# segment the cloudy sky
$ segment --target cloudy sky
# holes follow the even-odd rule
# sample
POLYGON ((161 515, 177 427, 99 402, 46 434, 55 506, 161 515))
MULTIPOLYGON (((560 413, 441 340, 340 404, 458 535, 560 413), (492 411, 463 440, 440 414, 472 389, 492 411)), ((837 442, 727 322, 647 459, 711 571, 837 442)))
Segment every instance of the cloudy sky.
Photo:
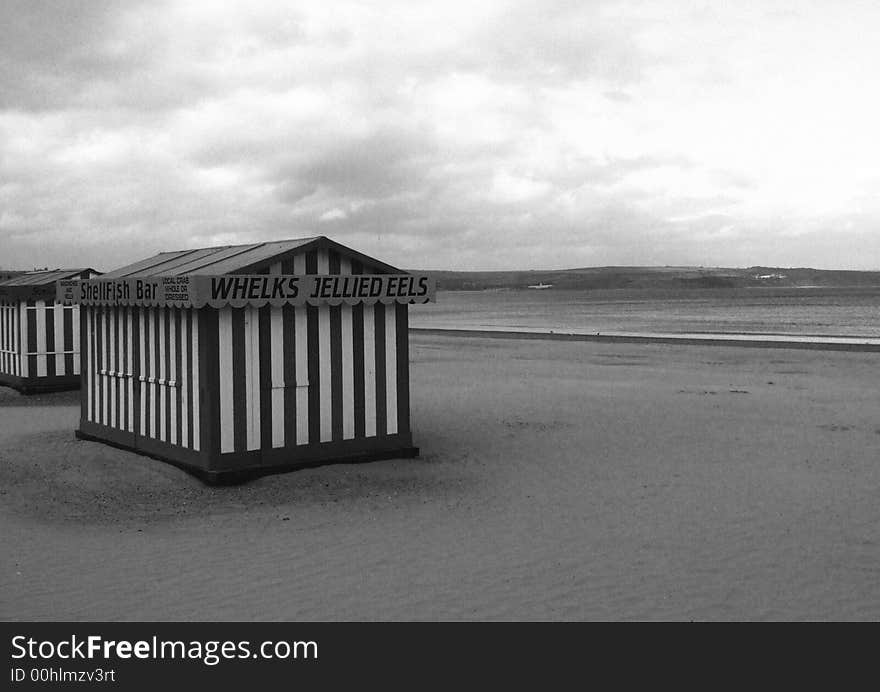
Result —
POLYGON ((663 1, 350 2, 2 0, 0 21, 0 267, 92 265, 104 270, 156 251, 322 234, 407 268, 539 268, 621 264, 772 265, 880 269, 880 2, 855 0, 734 2, 663 1))

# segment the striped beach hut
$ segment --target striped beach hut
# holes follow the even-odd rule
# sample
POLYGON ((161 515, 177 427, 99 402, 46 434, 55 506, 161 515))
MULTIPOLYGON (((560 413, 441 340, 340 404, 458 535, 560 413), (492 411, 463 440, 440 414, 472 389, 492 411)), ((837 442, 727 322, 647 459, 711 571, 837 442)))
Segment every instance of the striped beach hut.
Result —
POLYGON ((87 279, 98 275, 92 268, 48 270, 18 273, 0 283, 0 384, 9 386, 25 393, 74 389, 80 386, 79 309, 76 305, 64 306, 56 301, 56 282, 60 280, 87 279))
POLYGON ((83 364, 79 438, 103 441, 169 461, 190 470, 209 482, 229 481, 268 471, 283 470, 328 462, 414 456, 409 405, 408 304, 431 301, 435 288, 430 277, 410 274, 323 237, 166 252, 66 288, 63 300, 80 304, 83 364))

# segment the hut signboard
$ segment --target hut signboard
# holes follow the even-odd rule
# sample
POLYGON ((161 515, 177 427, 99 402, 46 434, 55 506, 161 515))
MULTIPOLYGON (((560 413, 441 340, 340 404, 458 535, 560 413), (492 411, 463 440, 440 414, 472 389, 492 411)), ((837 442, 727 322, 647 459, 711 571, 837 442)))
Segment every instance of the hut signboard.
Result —
POLYGON ((435 281, 431 276, 406 274, 374 274, 342 276, 329 274, 313 275, 254 275, 191 276, 167 276, 58 282, 57 299, 59 303, 99 306, 163 306, 183 308, 264 306, 365 304, 426 303, 435 297, 435 281))

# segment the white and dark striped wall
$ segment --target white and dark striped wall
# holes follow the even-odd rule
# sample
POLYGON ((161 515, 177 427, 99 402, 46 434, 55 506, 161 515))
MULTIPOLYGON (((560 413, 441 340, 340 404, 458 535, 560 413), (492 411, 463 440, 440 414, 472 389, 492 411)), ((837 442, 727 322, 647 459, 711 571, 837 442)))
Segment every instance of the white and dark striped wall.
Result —
POLYGON ((158 307, 121 307, 83 306, 83 383, 81 395, 81 426, 94 432, 96 426, 114 431, 111 441, 141 446, 152 441, 198 452, 201 448, 199 314, 199 310, 158 307))
POLYGON ((41 379, 45 385, 61 380, 75 382, 80 374, 79 306, 65 306, 50 300, 35 299, 18 301, 6 299, 0 302, 0 374, 39 385, 41 379))
MULTIPOLYGON (((216 370, 219 386, 215 421, 220 432, 216 451, 221 455, 325 445, 356 447, 356 441, 397 436, 409 440, 408 330, 407 305, 360 305, 223 308, 208 315, 216 321, 217 362, 208 365, 216 370)), ((318 250, 269 267, 269 273, 363 273, 365 268, 332 251, 318 250)))

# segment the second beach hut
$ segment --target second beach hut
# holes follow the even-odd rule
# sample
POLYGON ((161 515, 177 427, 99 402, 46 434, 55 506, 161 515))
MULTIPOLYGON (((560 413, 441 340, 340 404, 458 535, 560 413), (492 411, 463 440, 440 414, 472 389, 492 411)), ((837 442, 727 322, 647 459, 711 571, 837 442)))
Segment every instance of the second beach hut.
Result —
POLYGON ((98 275, 93 269, 80 268, 35 271, 20 273, 0 283, 0 384, 6 385, 25 393, 74 389, 80 386, 80 359, 79 308, 75 305, 64 306, 56 301, 56 281, 88 279, 98 275))
POLYGON ((209 482, 226 481, 271 470, 282 470, 328 462, 414 456, 409 407, 408 304, 431 301, 435 289, 430 277, 410 274, 323 237, 252 244, 166 252, 110 272, 95 280, 68 283, 59 287, 59 298, 80 305, 83 361, 80 438, 102 441, 154 456, 186 468, 209 482))

